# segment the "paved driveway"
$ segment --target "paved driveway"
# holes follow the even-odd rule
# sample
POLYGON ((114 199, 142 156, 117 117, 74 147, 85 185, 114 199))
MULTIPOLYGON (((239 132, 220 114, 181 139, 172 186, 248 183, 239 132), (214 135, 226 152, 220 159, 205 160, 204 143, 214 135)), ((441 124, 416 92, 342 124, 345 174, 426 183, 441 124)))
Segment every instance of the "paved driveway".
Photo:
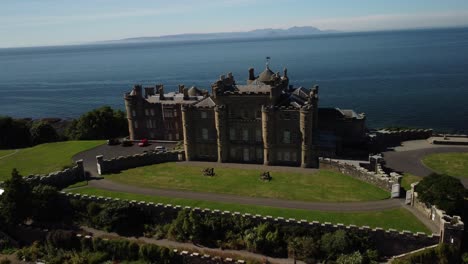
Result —
POLYGON ((91 176, 99 176, 97 173, 96 156, 103 155, 105 159, 109 159, 121 156, 126 156, 130 155, 143 153, 145 151, 153 150, 157 146, 164 146, 168 149, 172 149, 175 147, 175 143, 153 143, 146 147, 140 147, 136 144, 130 147, 124 147, 120 145, 111 146, 107 145, 102 145, 97 147, 77 154, 71 158, 75 161, 78 160, 83 159, 85 171, 89 172, 91 176))
MULTIPOLYGON (((468 147, 464 146, 450 146, 432 145, 424 141, 411 141, 400 147, 396 148, 395 151, 384 152, 384 159, 386 163, 386 167, 390 168, 398 172, 405 172, 424 177, 435 172, 423 164, 422 159, 424 156, 435 153, 460 152, 468 152, 468 147)), ((468 188, 468 178, 461 178, 462 183, 468 188)))

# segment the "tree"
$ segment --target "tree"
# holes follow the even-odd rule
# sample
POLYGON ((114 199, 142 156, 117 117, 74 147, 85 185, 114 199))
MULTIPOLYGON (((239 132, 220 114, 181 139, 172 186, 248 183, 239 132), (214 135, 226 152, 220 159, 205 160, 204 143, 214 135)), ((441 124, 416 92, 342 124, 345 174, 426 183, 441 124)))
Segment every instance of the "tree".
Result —
POLYGON ((0 149, 4 148, 17 148, 30 146, 31 142, 30 138, 29 125, 27 121, 23 120, 16 120, 9 117, 0 116, 0 149))
POLYGON ((39 184, 32 189, 32 208, 31 217, 36 221, 46 222, 51 221, 56 221, 62 219, 63 215, 63 207, 60 202, 61 198, 56 188, 52 186, 39 184))
POLYGON ((24 222, 30 215, 31 206, 32 202, 31 197, 31 191, 30 187, 16 169, 13 169, 11 178, 4 182, 4 193, 0 197, 0 210, 2 213, 4 219, 3 220, 6 224, 10 226, 18 224, 24 222))
POLYGON ((128 134, 128 123, 125 114, 120 110, 114 110, 108 106, 105 106, 86 113, 79 118, 71 123, 67 133, 69 138, 78 140, 89 139, 105 139, 118 137, 128 134))
POLYGON ((464 203, 464 199, 466 191, 463 185, 459 179, 446 175, 442 175, 434 173, 420 181, 415 187, 415 191, 418 192, 418 198, 427 205, 435 205, 439 208, 446 211, 447 214, 452 215, 457 214, 459 215, 463 213, 464 203))
POLYGON ((40 121, 35 123, 31 126, 30 132, 31 136, 31 140, 34 145, 39 144, 58 141, 59 137, 54 127, 49 124, 50 123, 40 121))
POLYGON ((338 230, 333 233, 327 233, 322 236, 320 248, 324 252, 328 259, 333 259, 340 255, 344 253, 348 253, 350 246, 349 240, 347 236, 346 231, 342 230, 338 230))

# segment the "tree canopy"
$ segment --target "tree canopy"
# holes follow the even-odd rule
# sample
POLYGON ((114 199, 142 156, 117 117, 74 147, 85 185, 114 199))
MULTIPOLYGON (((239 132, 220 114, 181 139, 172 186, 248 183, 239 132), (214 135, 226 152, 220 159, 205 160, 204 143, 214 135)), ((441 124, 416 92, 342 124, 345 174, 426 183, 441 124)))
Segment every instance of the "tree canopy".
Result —
POLYGON ((30 132, 31 136, 31 140, 34 145, 45 143, 58 141, 59 140, 59 136, 56 131, 54 127, 53 127, 48 123, 42 121, 34 123, 31 127, 30 132))
POLYGON ((107 139, 127 135, 128 133, 128 125, 126 117, 123 111, 119 110, 113 110, 109 105, 96 109, 84 114, 78 119, 73 121, 68 129, 68 134, 69 138, 77 140, 107 139))
POLYGON ((418 193, 418 197, 420 200, 428 205, 435 205, 439 208, 446 211, 447 214, 452 215, 459 215, 463 213, 464 203, 464 198, 466 194, 466 191, 463 185, 459 179, 446 175, 436 174, 434 173, 420 181, 415 187, 415 191, 418 193))
POLYGON ((24 120, 17 120, 10 117, 0 116, 0 149, 2 149, 26 147, 31 145, 31 139, 28 122, 24 120))

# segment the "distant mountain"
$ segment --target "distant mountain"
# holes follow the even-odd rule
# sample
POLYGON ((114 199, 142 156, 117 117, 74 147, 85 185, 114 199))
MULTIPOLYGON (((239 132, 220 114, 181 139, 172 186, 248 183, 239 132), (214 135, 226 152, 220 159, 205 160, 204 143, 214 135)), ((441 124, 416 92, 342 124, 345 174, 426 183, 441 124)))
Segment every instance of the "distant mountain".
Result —
POLYGON ((98 43, 126 43, 149 42, 176 41, 199 40, 229 39, 258 38, 278 37, 297 36, 302 36, 318 34, 337 33, 338 31, 329 30, 323 31, 317 28, 310 26, 305 26, 301 27, 293 27, 286 29, 276 29, 270 28, 253 30, 245 32, 231 32, 209 33, 200 33, 169 35, 153 37, 139 37, 116 40, 102 41, 98 43))

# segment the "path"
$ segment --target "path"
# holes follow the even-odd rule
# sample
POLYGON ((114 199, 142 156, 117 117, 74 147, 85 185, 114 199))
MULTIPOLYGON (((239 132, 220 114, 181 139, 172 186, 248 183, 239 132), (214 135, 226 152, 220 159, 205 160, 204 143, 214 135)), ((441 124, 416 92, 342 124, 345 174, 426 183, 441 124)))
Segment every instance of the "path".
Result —
MULTIPOLYGON (((412 141, 404 142, 403 146, 398 147, 393 151, 384 152, 384 159, 386 163, 386 167, 390 168, 398 172, 406 172, 418 176, 425 177, 434 172, 434 171, 423 164, 422 159, 424 156, 435 153, 460 152, 468 152, 468 146, 451 146, 433 145, 424 140, 418 140, 416 141, 412 141)), ((462 183, 468 188, 468 178, 461 178, 462 183)))
POLYGON ((390 209, 401 207, 404 201, 401 199, 390 199, 378 201, 360 202, 345 202, 341 203, 333 202, 310 202, 290 200, 285 200, 270 198, 263 198, 214 193, 186 191, 170 189, 164 189, 146 188, 121 184, 106 179, 90 180, 88 186, 91 187, 111 191, 138 194, 152 196, 159 196, 207 201, 248 205, 265 206, 281 208, 297 209, 321 211, 340 212, 349 212, 372 211, 390 209))
POLYGON ((19 149, 15 149, 15 151, 14 152, 0 157, 0 159, 6 158, 13 155, 17 154, 19 151, 19 149))
MULTIPOLYGON (((280 264, 285 264, 294 263, 294 260, 290 259, 268 257, 263 255, 250 252, 242 250, 223 250, 219 248, 210 248, 192 244, 193 243, 184 243, 163 239, 159 240, 151 238, 141 237, 124 237, 119 235, 115 233, 110 233, 95 229, 87 227, 81 227, 81 229, 92 234, 94 237, 113 238, 124 238, 129 240, 142 242, 150 244, 154 244, 159 246, 171 248, 175 248, 179 250, 186 250, 190 252, 197 252, 214 256, 230 257, 236 259, 254 259, 258 261, 262 261, 266 259, 271 263, 280 264)), ((297 263, 303 263, 305 262, 297 261, 297 263)))

